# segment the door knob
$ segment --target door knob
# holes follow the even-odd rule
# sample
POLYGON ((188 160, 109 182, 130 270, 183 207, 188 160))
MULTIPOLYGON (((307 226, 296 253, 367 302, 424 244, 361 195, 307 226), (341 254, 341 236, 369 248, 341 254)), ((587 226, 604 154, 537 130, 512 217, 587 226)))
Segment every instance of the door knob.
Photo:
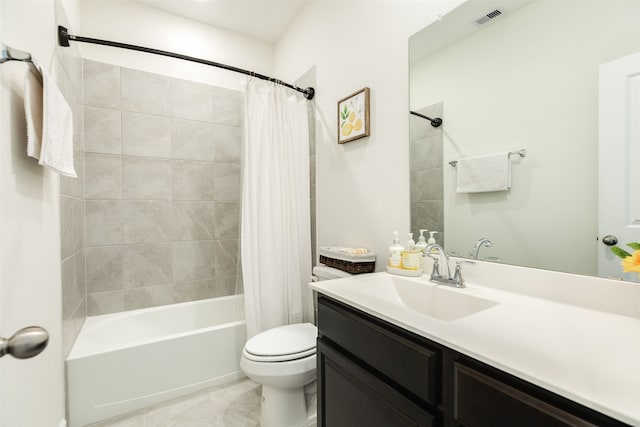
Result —
POLYGON ((607 235, 602 238, 602 241, 605 245, 609 246, 613 246, 617 244, 618 242, 618 240, 616 236, 612 235, 607 235))
POLYGON ((43 351, 46 347, 48 343, 49 335, 45 329, 37 326, 30 326, 17 331, 13 336, 8 339, 4 338, 0 338, 0 357, 9 354, 16 358, 23 359, 34 357, 43 351))

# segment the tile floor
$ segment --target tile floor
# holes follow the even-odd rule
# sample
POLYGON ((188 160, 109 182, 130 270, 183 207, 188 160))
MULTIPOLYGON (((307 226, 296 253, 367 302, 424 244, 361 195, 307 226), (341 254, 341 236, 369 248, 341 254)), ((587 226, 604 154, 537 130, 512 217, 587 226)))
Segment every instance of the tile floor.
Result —
MULTIPOLYGON (((90 427, 259 427, 259 415, 261 391, 261 386, 250 379, 246 378, 232 383, 207 389, 111 419, 90 425, 90 427)), ((315 422, 304 427, 317 427, 315 422)))

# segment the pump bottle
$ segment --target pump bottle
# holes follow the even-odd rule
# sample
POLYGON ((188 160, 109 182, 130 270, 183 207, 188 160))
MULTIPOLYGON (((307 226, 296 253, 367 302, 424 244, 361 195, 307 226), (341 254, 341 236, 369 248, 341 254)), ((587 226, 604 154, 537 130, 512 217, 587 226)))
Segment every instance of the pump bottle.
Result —
POLYGON ((394 268, 402 268, 402 254, 404 251, 404 247, 400 244, 398 236, 398 230, 393 232, 394 237, 393 242, 389 249, 388 266, 394 268))

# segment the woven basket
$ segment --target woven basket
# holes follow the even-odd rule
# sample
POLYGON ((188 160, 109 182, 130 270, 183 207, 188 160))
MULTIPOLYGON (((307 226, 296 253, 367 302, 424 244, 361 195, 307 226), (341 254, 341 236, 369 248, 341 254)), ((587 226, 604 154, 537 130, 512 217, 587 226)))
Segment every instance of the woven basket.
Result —
POLYGON ((320 263, 328 266, 334 268, 353 274, 371 273, 375 271, 375 261, 369 262, 353 262, 327 257, 320 254, 320 263))

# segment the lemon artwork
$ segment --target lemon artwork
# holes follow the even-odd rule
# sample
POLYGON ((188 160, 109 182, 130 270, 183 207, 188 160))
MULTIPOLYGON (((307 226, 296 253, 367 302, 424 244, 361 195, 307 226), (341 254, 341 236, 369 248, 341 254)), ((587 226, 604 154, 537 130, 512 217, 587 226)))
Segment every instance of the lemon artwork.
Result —
POLYGON ((355 111, 354 112, 352 104, 351 107, 345 104, 343 109, 340 114, 341 116, 341 123, 340 127, 342 136, 347 137, 351 135, 354 131, 357 132, 362 130, 363 124, 362 118, 358 117, 355 111))

